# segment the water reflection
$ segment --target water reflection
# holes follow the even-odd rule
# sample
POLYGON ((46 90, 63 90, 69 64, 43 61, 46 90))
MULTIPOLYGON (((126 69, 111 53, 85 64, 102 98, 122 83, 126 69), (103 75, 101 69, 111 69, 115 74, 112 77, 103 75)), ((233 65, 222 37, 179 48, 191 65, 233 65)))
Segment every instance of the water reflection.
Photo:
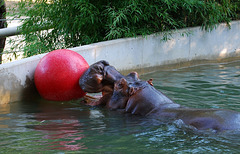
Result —
POLYGON ((69 123, 69 121, 66 123, 62 121, 61 125, 57 124, 59 123, 54 123, 48 124, 43 127, 39 126, 35 127, 35 130, 41 131, 44 134, 43 139, 47 139, 49 141, 46 143, 50 149, 65 150, 71 150, 87 149, 87 147, 83 144, 85 143, 81 143, 81 139, 85 137, 83 134, 80 134, 84 131, 74 129, 74 127, 79 126, 75 124, 77 122, 72 121, 72 123, 69 123), (63 127, 64 124, 64 129, 63 127))
POLYGON ((9 113, 10 113, 10 104, 0 104, 0 121, 0 128, 8 128, 8 125, 4 124, 1 124, 2 123, 4 123, 2 122, 8 120, 11 118, 4 116, 9 113))
POLYGON ((65 103, 66 104, 61 104, 61 102, 48 102, 43 100, 39 102, 39 104, 38 108, 41 112, 35 114, 35 119, 41 122, 39 123, 41 124, 31 127, 35 130, 40 131, 43 135, 42 139, 43 138, 45 142, 40 144, 47 145, 50 149, 65 150, 74 150, 87 149, 87 148, 81 140, 86 137, 83 133, 83 130, 81 130, 81 127, 84 127, 84 124, 79 122, 78 118, 82 116, 87 117, 85 116, 90 116, 90 114, 88 110, 81 111, 77 110, 70 110, 68 109, 72 107, 71 104, 65 103))

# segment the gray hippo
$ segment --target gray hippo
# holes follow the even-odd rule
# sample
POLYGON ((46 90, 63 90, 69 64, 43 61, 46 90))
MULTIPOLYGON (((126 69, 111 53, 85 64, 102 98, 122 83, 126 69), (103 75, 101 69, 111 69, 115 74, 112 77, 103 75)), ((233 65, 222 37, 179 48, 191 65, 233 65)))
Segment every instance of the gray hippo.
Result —
POLYGON ((152 84, 152 80, 144 81, 140 80, 137 73, 133 72, 125 76, 121 74, 112 66, 110 66, 108 62, 104 61, 100 61, 90 66, 88 70, 83 74, 79 81, 80 86, 85 92, 92 93, 102 92, 103 94, 101 98, 97 99, 89 99, 89 97, 85 97, 86 100, 89 101, 88 105, 96 106, 97 105, 102 105, 112 110, 121 110, 127 113, 130 113, 135 115, 150 116, 158 117, 166 119, 172 119, 176 120, 180 119, 186 124, 194 127, 199 130, 213 130, 217 132, 225 130, 233 130, 240 129, 240 113, 235 111, 219 109, 201 109, 182 107, 181 105, 177 104, 158 90, 156 90, 152 84))

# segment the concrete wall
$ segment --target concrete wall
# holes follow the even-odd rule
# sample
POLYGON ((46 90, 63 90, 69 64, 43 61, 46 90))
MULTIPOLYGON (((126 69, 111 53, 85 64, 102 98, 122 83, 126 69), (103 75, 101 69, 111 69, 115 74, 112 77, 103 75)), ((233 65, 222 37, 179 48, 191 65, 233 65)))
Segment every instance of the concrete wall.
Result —
MULTIPOLYGON (((117 40, 108 41, 72 48, 71 49, 81 54, 86 59, 89 64, 92 64, 100 60, 107 60, 121 72, 128 72, 131 70, 136 70, 141 73, 145 73, 166 65, 174 64, 179 67, 184 66, 186 63, 190 65, 210 61, 216 61, 227 58, 238 59, 240 56, 240 21, 235 21, 231 23, 231 29, 228 29, 226 25, 224 24, 219 25, 218 28, 209 33, 210 32, 201 31, 199 27, 179 30, 179 32, 175 32, 172 35, 172 39, 167 41, 162 41, 163 35, 160 34, 156 35, 150 35, 145 38, 140 37, 136 38, 117 39, 117 40), (182 33, 187 31, 191 33, 187 36, 182 36, 178 33, 182 33)), ((45 54, 43 54, 21 60, 5 64, 0 65, 0 104, 2 104, 32 97, 36 97, 36 92, 34 88, 33 79, 34 71, 39 61, 45 54)))

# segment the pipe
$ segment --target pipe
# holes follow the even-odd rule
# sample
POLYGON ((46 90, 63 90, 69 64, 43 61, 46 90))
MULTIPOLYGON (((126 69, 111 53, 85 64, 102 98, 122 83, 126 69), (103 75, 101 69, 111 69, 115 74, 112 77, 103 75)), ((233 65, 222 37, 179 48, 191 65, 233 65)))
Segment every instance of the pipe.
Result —
POLYGON ((4 38, 5 37, 17 35, 21 33, 22 32, 18 29, 19 27, 20 26, 17 26, 13 27, 9 27, 0 29, 0 38, 4 38))

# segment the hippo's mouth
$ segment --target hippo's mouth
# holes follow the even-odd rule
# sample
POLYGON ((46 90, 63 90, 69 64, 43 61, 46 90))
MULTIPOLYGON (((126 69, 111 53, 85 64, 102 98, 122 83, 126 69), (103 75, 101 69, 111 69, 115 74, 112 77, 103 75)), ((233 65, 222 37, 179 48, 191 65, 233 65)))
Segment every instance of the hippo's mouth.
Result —
MULTIPOLYGON (((87 105, 92 106, 105 106, 110 100, 112 96, 112 92, 110 91, 104 91, 101 93, 87 93, 83 98, 81 102, 82 102, 87 105)), ((110 90, 112 89, 107 89, 110 90)))

